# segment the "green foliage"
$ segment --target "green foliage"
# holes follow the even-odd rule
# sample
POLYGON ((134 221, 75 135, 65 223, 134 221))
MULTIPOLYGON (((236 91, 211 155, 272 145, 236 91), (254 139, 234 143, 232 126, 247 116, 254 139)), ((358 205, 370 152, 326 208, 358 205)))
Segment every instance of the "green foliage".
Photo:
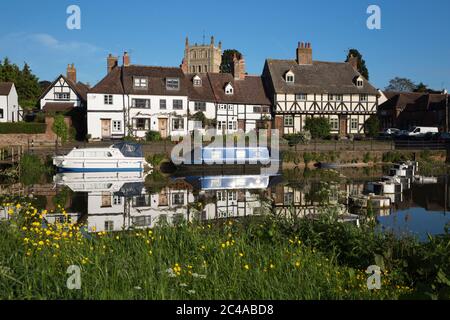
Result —
POLYGON ((368 152, 364 154, 363 161, 365 163, 369 163, 372 159, 371 154, 368 152))
POLYGON ((407 153, 403 153, 396 151, 390 151, 388 152, 383 154, 382 159, 383 162, 388 163, 393 163, 403 161, 411 160, 414 158, 412 154, 411 153, 405 154, 407 153))
POLYGON ((293 151, 292 151, 287 150, 282 152, 282 156, 283 162, 289 163, 293 163, 297 165, 301 162, 301 158, 299 154, 293 151))
POLYGON ((379 120, 377 116, 372 116, 366 121, 365 125, 366 133, 368 136, 373 138, 379 135, 380 128, 380 124, 379 120))
POLYGON ((45 123, 45 118, 46 116, 44 112, 41 112, 37 113, 35 118, 34 121, 34 122, 39 123, 45 123))
POLYGON ((165 154, 155 154, 146 157, 146 161, 154 167, 156 167, 158 166, 167 158, 165 154))
POLYGON ((312 117, 306 119, 304 128, 305 130, 310 132, 312 138, 315 139, 322 139, 328 137, 329 137, 331 129, 330 123, 329 122, 326 118, 320 117, 312 117))
POLYGON ((233 71, 233 58, 235 54, 238 59, 239 59, 243 56, 242 55, 238 50, 234 49, 226 49, 228 50, 224 50, 222 56, 222 60, 220 68, 220 72, 223 73, 232 73, 233 71))
POLYGON ((52 129, 54 133, 55 133, 62 143, 68 142, 67 141, 69 137, 69 132, 67 124, 66 124, 64 116, 60 114, 59 114, 54 117, 54 122, 52 126, 52 129))
POLYGON ((17 134, 21 133, 26 134, 38 134, 45 133, 46 131, 46 124, 44 123, 20 122, 17 122, 13 123, 0 123, 0 134, 17 134))
POLYGON ((358 59, 358 70, 361 75, 366 79, 369 80, 369 72, 367 68, 365 60, 362 58, 362 54, 356 49, 350 49, 347 55, 346 63, 347 61, 348 63, 350 56, 357 57, 358 59))
POLYGON ((21 182, 25 185, 31 185, 36 184, 42 181, 43 177, 46 173, 50 172, 50 167, 46 166, 37 155, 30 154, 26 153, 22 157, 19 164, 20 170, 20 178, 21 182))
POLYGON ((311 134, 309 131, 305 131, 305 132, 284 135, 283 138, 287 140, 290 147, 292 147, 298 144, 307 144, 311 139, 311 134))
POLYGON ((385 89, 386 91, 399 92, 413 92, 416 88, 416 86, 412 80, 406 78, 394 77, 396 78, 390 80, 388 85, 385 89))
POLYGON ((155 193, 159 193, 162 189, 166 187, 169 181, 169 178, 158 170, 153 170, 151 174, 147 175, 145 182, 146 189, 150 194, 155 193))
POLYGON ((146 141, 160 141, 162 139, 161 136, 160 132, 156 131, 149 130, 151 131, 146 132, 146 141))
POLYGON ((314 160, 314 155, 310 153, 306 152, 303 155, 304 162, 306 166, 312 161, 314 160))
POLYGON ((10 62, 8 58, 5 58, 0 64, 0 82, 14 82, 18 95, 19 99, 19 103, 22 107, 26 109, 30 109, 36 106, 39 97, 42 91, 40 87, 38 78, 33 74, 28 64, 26 62, 21 70, 17 65, 10 62))

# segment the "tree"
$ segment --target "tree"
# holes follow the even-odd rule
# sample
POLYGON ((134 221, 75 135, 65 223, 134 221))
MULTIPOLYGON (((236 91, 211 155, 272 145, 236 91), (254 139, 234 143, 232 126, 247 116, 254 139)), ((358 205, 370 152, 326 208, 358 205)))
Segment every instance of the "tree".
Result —
POLYGON ((26 62, 21 70, 16 64, 12 64, 8 58, 4 58, 3 62, 0 62, 0 82, 14 82, 16 87, 19 99, 19 103, 22 107, 27 108, 31 108, 35 106, 40 95, 41 91, 38 78, 33 74, 28 64, 26 62))
POLYGON ((368 80, 369 80, 369 72, 364 59, 363 58, 361 53, 356 49, 350 49, 347 55, 346 62, 348 62, 351 55, 352 56, 358 58, 358 64, 357 68, 359 72, 362 76, 368 80))
POLYGON ((62 143, 66 142, 68 138, 68 128, 65 122, 64 116, 60 114, 59 114, 54 117, 54 121, 52 127, 52 131, 55 133, 62 143))
POLYGON ((389 85, 385 88, 386 91, 403 92, 413 92, 417 87, 411 79, 405 78, 395 77, 395 78, 389 81, 389 85))
POLYGON ((233 69, 233 58, 235 54, 238 59, 239 59, 243 56, 242 55, 238 50, 234 49, 228 49, 223 52, 222 57, 222 62, 220 68, 221 73, 231 73, 233 72, 232 67, 233 69))
POLYGON ((380 128, 380 124, 379 120, 377 116, 372 116, 366 121, 365 126, 367 136, 372 137, 372 138, 377 136, 379 133, 380 128))
POLYGON ((304 128, 305 130, 310 132, 313 139, 321 138, 325 138, 329 136, 330 135, 331 127, 329 121, 325 118, 320 117, 317 117, 313 118, 308 118, 305 120, 305 124, 304 128))

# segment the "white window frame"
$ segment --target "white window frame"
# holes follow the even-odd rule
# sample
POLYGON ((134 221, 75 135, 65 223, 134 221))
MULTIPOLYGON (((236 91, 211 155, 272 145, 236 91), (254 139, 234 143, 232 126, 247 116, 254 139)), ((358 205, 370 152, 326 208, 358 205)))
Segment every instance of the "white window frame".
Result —
POLYGON ((112 131, 115 132, 122 132, 122 121, 120 120, 113 120, 112 123, 112 131))
POLYGON ((167 78, 166 81, 166 89, 169 90, 173 90, 175 91, 180 89, 180 79, 178 78, 167 78))
POLYGON ((173 118, 172 121, 172 130, 175 131, 180 131, 184 130, 184 118, 173 118), (175 128, 175 123, 178 123, 178 128, 175 128))
POLYGON ((167 100, 165 99, 160 99, 160 110, 166 110, 167 108, 167 100))
POLYGON ((360 94, 359 97, 360 102, 367 102, 368 100, 368 95, 366 94, 360 94))
POLYGON ((196 101, 194 103, 194 111, 197 111, 206 112, 206 102, 196 101))
POLYGON ((146 99, 134 98, 132 100, 132 108, 146 109, 150 109, 151 107, 151 101, 150 99, 146 99), (138 101, 140 102, 145 101, 145 106, 136 106, 136 102, 138 101))
POLYGON ((298 101, 306 101, 307 99, 307 94, 303 93, 299 93, 295 95, 295 100, 298 101))
POLYGON ((104 95, 104 104, 107 105, 113 105, 113 95, 104 95))
POLYGON ((148 87, 148 79, 145 77, 135 77, 134 80, 133 85, 135 89, 147 89, 148 87))
POLYGON ((351 130, 358 130, 359 124, 359 122, 357 118, 351 118, 350 122, 350 126, 351 130))
POLYGON ((173 102, 173 110, 183 110, 183 100, 181 99, 174 99, 173 102), (176 106, 176 104, 177 104, 180 103, 180 106, 176 106))
POLYGON ((292 115, 285 115, 284 118, 283 123, 284 127, 294 127, 294 116, 292 115))
POLYGON ((330 121, 330 129, 333 131, 338 131, 339 129, 339 119, 337 118, 330 118, 329 123, 330 121))
POLYGON ((69 101, 70 99, 70 93, 58 92, 59 93, 55 93, 55 100, 60 101, 69 101))

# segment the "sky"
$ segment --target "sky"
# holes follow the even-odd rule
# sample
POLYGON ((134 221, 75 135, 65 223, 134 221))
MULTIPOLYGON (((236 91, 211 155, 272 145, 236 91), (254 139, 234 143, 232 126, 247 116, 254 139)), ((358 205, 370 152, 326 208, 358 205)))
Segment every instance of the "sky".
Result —
POLYGON ((60 74, 65 74, 68 63, 75 63, 79 80, 94 85, 106 75, 106 58, 109 53, 120 56, 126 51, 130 52, 132 64, 170 66, 179 66, 183 57, 185 37, 189 36, 190 41, 202 43, 205 35, 207 43, 212 35, 223 43, 223 49, 236 49, 244 54, 247 70, 250 74, 261 74, 265 59, 294 59, 296 46, 299 41, 312 43, 314 60, 329 61, 344 61, 349 48, 356 48, 362 53, 370 73, 370 80, 375 87, 383 88, 396 76, 409 78, 417 83, 422 82, 437 90, 450 87, 450 0, 430 0, 426 2, 417 0, 347 0, 343 1, 325 0, 279 0, 273 1, 237 0, 183 0, 159 1, 149 0, 129 0, 123 1, 107 0, 51 0, 33 1, 4 1, 0 7, 0 59, 6 56, 15 63, 22 65, 26 61, 40 80, 53 80, 60 74), (69 30, 65 24, 70 15, 66 12, 69 5, 79 5, 81 12, 81 30, 69 30), (367 12, 368 5, 378 5, 381 10, 381 30, 370 30, 365 23, 370 16, 367 12))

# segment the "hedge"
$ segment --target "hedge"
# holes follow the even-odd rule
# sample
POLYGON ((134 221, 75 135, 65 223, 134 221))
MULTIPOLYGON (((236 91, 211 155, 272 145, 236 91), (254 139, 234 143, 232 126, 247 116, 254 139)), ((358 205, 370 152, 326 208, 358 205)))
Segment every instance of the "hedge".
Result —
POLYGON ((46 124, 44 123, 22 122, 17 122, 15 123, 0 123, 0 134, 21 134, 19 133, 26 134, 41 134, 46 132, 46 124))

